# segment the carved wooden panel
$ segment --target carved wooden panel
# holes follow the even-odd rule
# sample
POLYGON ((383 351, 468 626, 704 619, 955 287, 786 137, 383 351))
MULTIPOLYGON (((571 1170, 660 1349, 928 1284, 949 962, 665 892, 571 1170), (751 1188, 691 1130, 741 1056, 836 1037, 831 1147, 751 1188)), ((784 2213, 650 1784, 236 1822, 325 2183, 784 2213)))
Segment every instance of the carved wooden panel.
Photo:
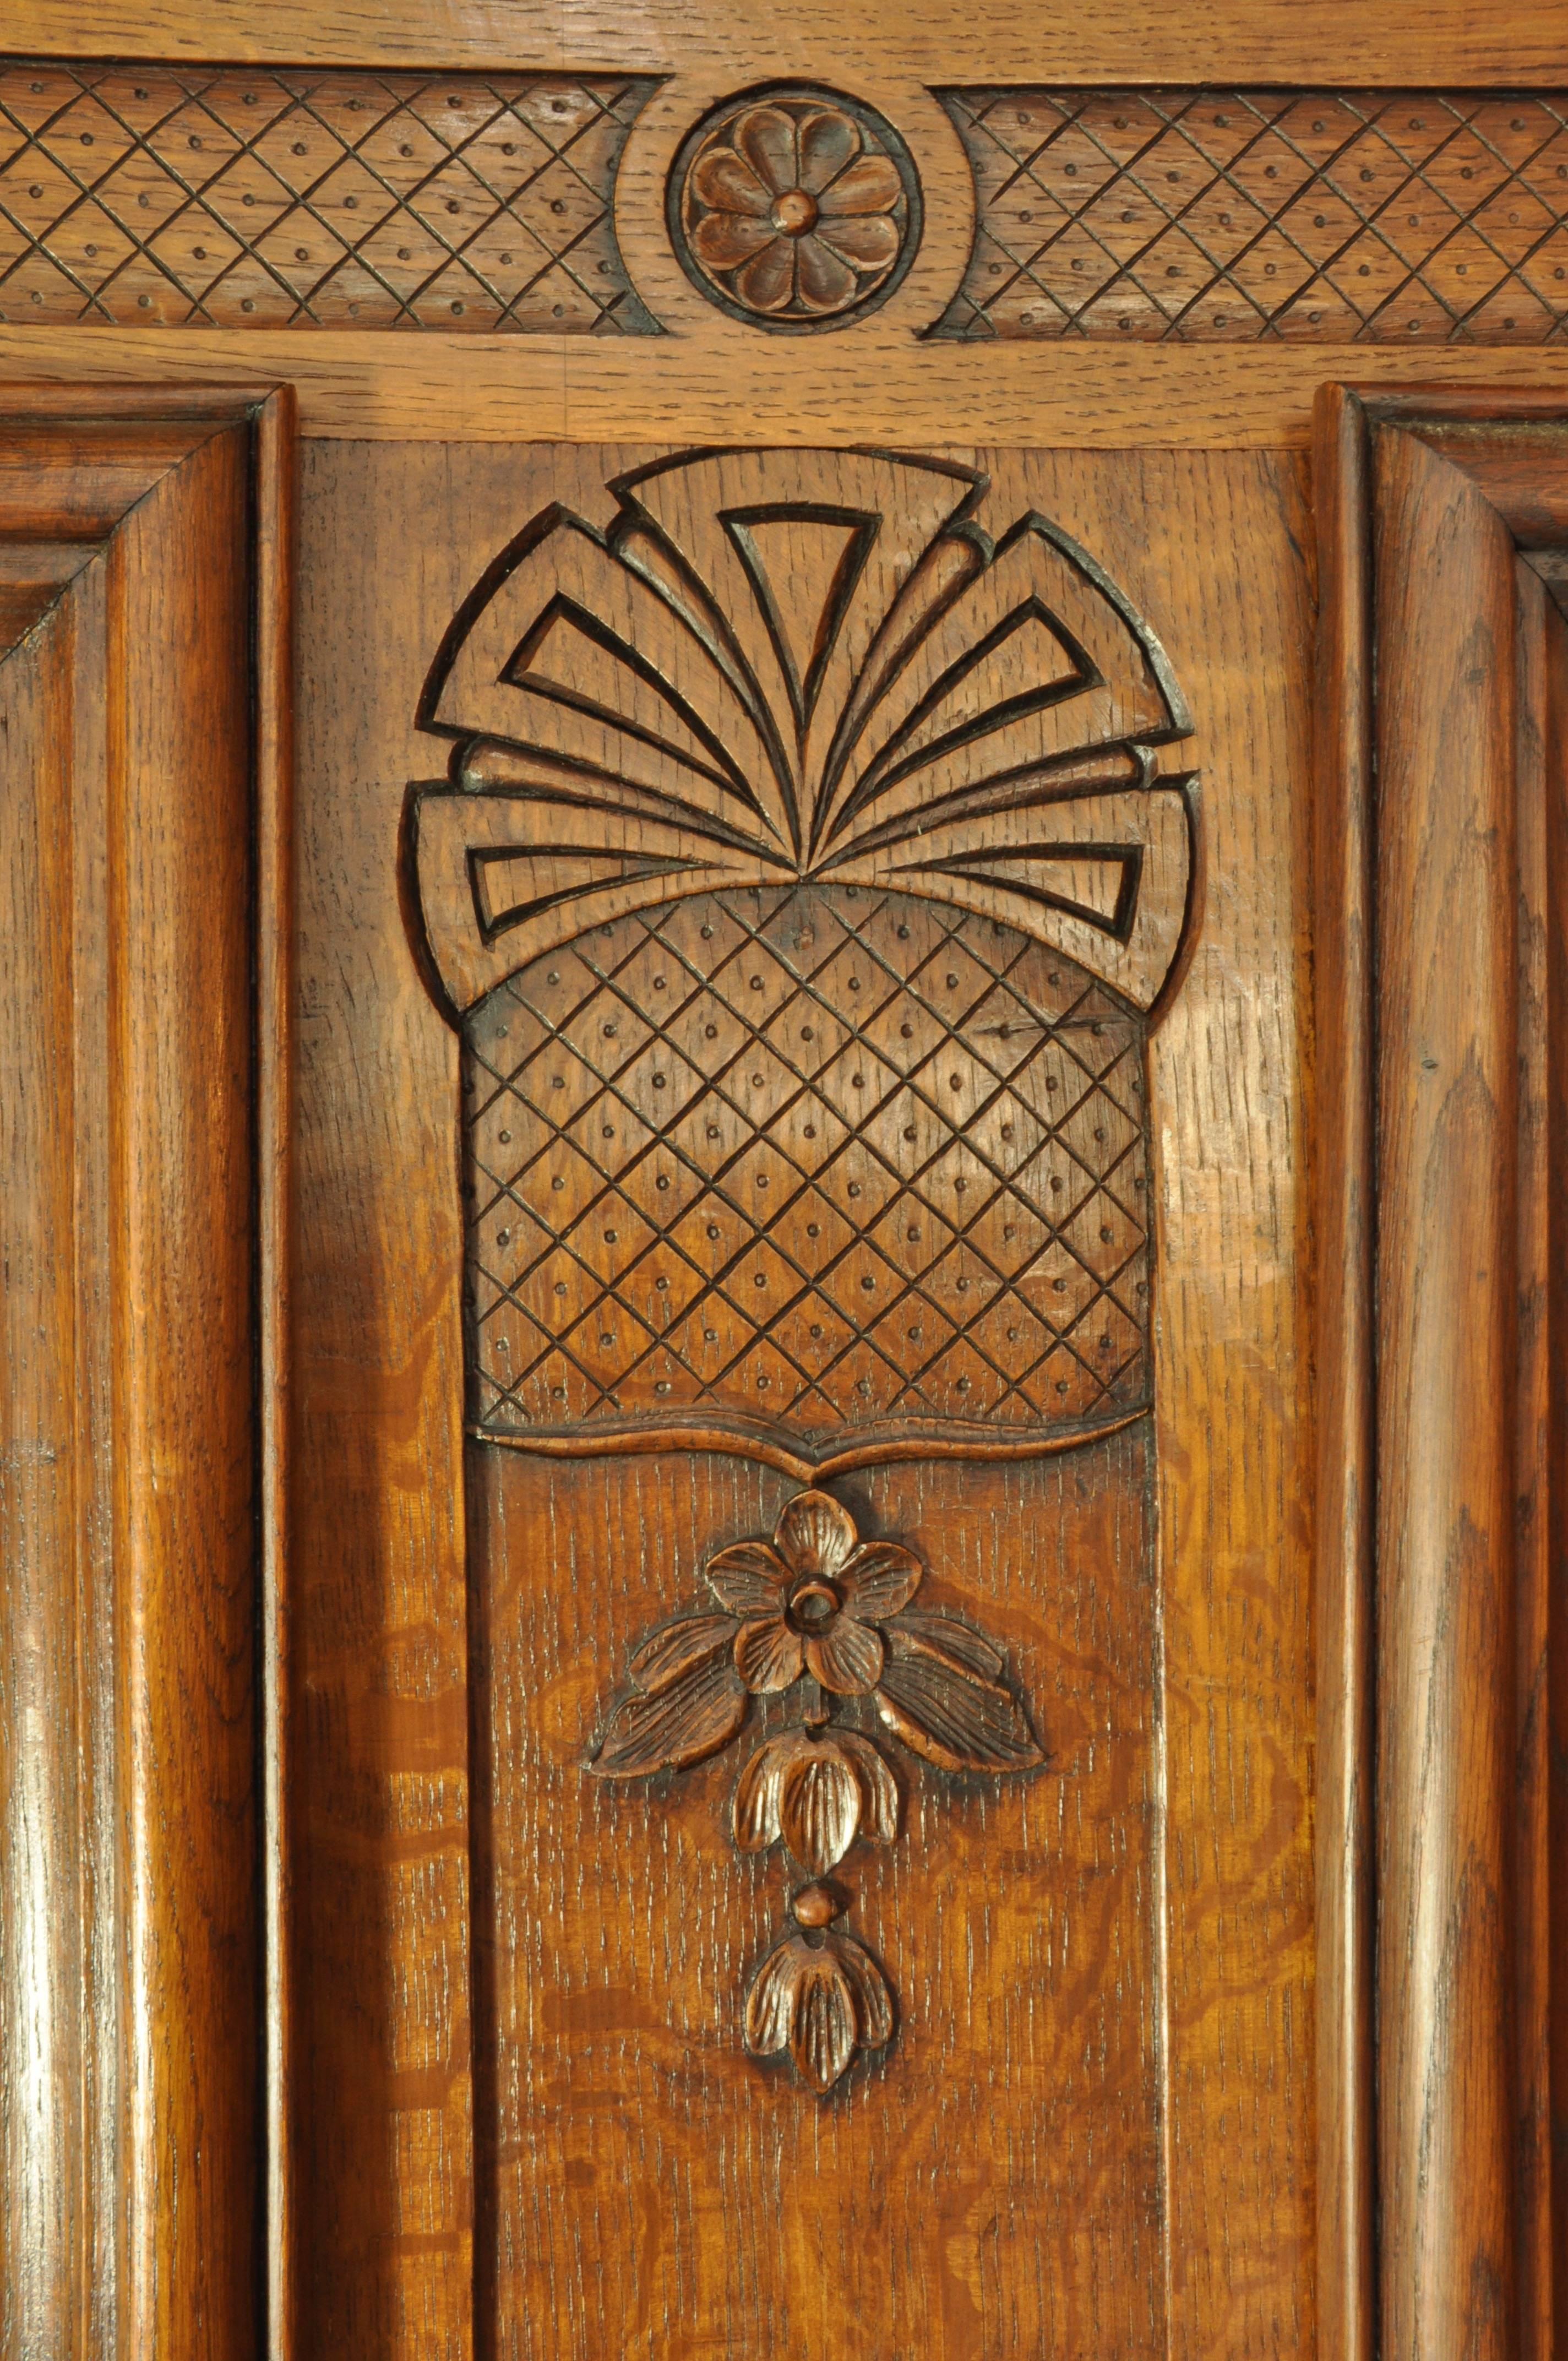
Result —
POLYGON ((0 319, 29 324, 433 328, 460 332, 648 333, 655 326, 630 286, 610 214, 615 174, 628 130, 656 82, 641 75, 449 74, 0 60, 0 319))
POLYGON ((670 461, 613 485, 620 511, 607 535, 565 511, 545 511, 499 556, 455 621, 425 690, 424 724, 457 741, 452 782, 419 790, 410 818, 429 961, 463 1027, 470 1415, 477 1433, 564 1448, 732 1440, 797 1473, 965 1442, 1036 1449, 1129 1417, 1147 1403, 1146 1112, 1142 1043, 1188 925, 1192 818, 1187 777, 1159 771, 1157 750, 1190 726, 1161 650, 1084 553, 1039 514, 1023 514, 994 542, 977 520, 985 480, 969 468, 880 456, 728 453, 670 461))
POLYGON ((1132 337, 1232 342, 1277 337, 1311 344, 1538 344, 1556 340, 1568 318, 1568 103, 1563 93, 1198 88, 1053 90, 1024 87, 947 90, 939 94, 963 141, 975 173, 979 219, 965 281, 932 333, 941 337, 1132 337))
MULTIPOLYGON (((1200 768, 1212 890, 1192 961, 1145 1049, 1158 1246, 1148 1341, 1160 1413, 1057 1450, 792 1471, 729 1446, 586 1452, 590 1421, 548 1452, 466 1432, 462 1038, 407 952, 422 879, 450 878, 470 956, 479 929, 467 866, 420 868, 425 819, 451 788, 477 828, 503 785, 585 794, 601 853, 629 843, 626 734, 603 724, 573 771, 512 748, 433 783, 399 871, 390 856, 408 788, 459 747, 414 729, 415 698, 450 617, 525 523, 556 503, 609 536, 623 506, 606 484, 670 454, 628 437, 605 445, 319 442, 306 447, 302 701, 298 1645, 300 2069, 309 2097, 297 2217, 307 2347, 403 2357, 438 2342, 538 2361, 751 2353, 761 2334, 817 2361, 882 2355, 1282 2350, 1310 2308, 1310 1703, 1303 1470, 1312 1432, 1296 1245, 1301 1224, 1299 954, 1308 770, 1303 654, 1311 638, 1300 461, 1262 453, 963 450, 989 483, 972 521, 996 538, 1037 513, 1091 555, 1168 650, 1195 733, 1156 752, 1156 776, 1200 768), (789 1826, 820 1859, 860 1807, 853 1844, 819 1872, 780 1833, 751 1851, 736 1841, 736 1795, 754 1757, 803 1773, 808 1686, 746 1687, 730 1631, 705 1666, 740 1729, 702 1761, 618 1778, 590 1767, 634 1696, 668 1699, 653 1638, 701 1615, 773 1628, 827 1607, 786 1591, 778 1615, 722 1603, 707 1571, 725 1553, 773 1539, 802 1490, 826 1491, 872 1544, 919 1566, 912 1598, 838 1601, 884 1649, 870 1688, 830 1691, 819 1772, 789 1791, 789 1826), (962 1628, 982 1679, 1012 1698, 1046 1760, 1014 1769, 948 1770, 896 1735, 877 1697, 909 1616, 962 1628), (804 2075, 792 2054, 795 1981, 753 2034, 789 2028, 784 2049, 747 2049, 747 2000, 771 1955, 819 1931, 861 1946, 892 1993, 893 2038, 876 2047, 877 1992, 851 1993, 856 2050, 824 2096, 813 2088, 849 2029, 836 1977, 804 2075), (800 1925, 792 1903, 816 1883, 844 1906, 823 1931, 800 1925), (892 1840, 883 1784, 854 1741, 876 1748, 898 1796, 892 1840)), ((556 905, 568 940, 522 942, 518 969, 661 910, 556 905)), ((817 878, 738 876, 672 895, 670 905, 822 890, 817 878)), ((576 807, 524 795, 528 830, 474 841, 537 846, 576 807)), ((747 1782, 745 1836, 772 1828, 772 1779, 747 1782)), ((647 747, 646 785, 687 796, 683 772, 647 747)), ((580 631, 568 688, 606 652, 580 631)), ((959 880, 910 896, 951 916, 959 880)), ((851 1637, 850 1680, 870 1678, 875 1650, 851 1637)), ((504 977, 475 967, 476 1005, 504 977)))
MULTIPOLYGON (((405 845, 431 984, 461 1029, 468 1414, 476 1444, 564 1453, 727 1447, 800 1478, 922 1455, 1081 1450, 1138 1420, 1150 1405, 1147 1030, 1168 996, 1191 919, 1192 780, 1160 763, 1191 725, 1159 642, 1082 548, 1034 508, 987 530, 987 478, 970 466, 872 452, 697 451, 614 478, 608 530, 558 502, 540 511, 494 560, 452 621, 420 701, 422 727, 455 741, 448 779, 411 792, 405 845)), ((784 2050, 819 2094, 895 2036, 894 1973, 843 1921, 853 1897, 832 1875, 857 1844, 892 1845, 902 1817, 889 1741, 947 1773, 1036 1773, 1047 1753, 991 1632, 927 1602, 923 1560, 823 1488, 784 1499, 768 1533, 714 1536, 702 1554, 706 1594, 638 1640, 618 1695, 603 1697, 588 1768, 617 1782, 706 1763, 753 1726, 727 1817, 742 1852, 784 1848, 801 1872, 785 1928, 745 1979, 744 2046, 760 2059, 784 2050)))

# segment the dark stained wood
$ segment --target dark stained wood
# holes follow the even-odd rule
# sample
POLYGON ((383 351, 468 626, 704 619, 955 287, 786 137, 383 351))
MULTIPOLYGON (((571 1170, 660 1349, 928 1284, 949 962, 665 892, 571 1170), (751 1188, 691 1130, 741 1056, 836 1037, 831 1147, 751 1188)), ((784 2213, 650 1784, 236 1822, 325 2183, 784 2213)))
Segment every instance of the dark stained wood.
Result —
MULTIPOLYGON (((1320 1339, 1334 1415, 1376 1383, 1376 1444, 1355 1422, 1349 1464, 1376 1469, 1375 1524, 1325 1519, 1319 1533, 1324 1711, 1320 1783, 1320 1941, 1325 2165, 1342 2169, 1349 2204, 1326 2202, 1324 2231, 1344 2350, 1365 2350, 1370 2308, 1357 2269, 1377 2223, 1379 2350, 1549 2355, 1561 2312, 1562 2187, 1552 2157, 1567 2030, 1559 1978, 1562 1840, 1550 1764, 1551 1699, 1563 1677, 1551 1540, 1561 1521, 1561 1249, 1550 1177, 1558 1134, 1562 620, 1547 594, 1568 471, 1568 437, 1536 401, 1352 396, 1335 390, 1321 403, 1320 497, 1325 595, 1319 946, 1326 1076, 1318 1194, 1326 1248, 1320 1339), (1370 1865, 1357 1841, 1373 1761, 1365 1715, 1351 1708, 1365 1656, 1343 1641, 1375 1617, 1376 1828, 1370 1865), (1355 951, 1368 901, 1353 851, 1367 805, 1367 744, 1376 758, 1376 961, 1355 951), (1373 1901, 1377 1908, 1376 2074, 1358 2070, 1367 2019, 1357 1970, 1373 1901), (1354 1082, 1376 1055, 1376 1151, 1354 1082), (1376 2192, 1350 2169, 1376 2127, 1376 2192)), ((1329 1471, 1346 1438, 1324 1423, 1324 1499, 1343 1504, 1347 1488, 1329 1471)))
POLYGON ((257 1695, 257 1272, 253 895, 256 811, 278 784, 277 727, 261 776, 252 720, 253 620, 264 589, 250 562, 255 518, 271 539, 284 493, 286 421, 254 423, 267 399, 134 397, 104 404, 0 396, 7 522, 27 540, 83 557, 62 588, 58 558, 41 571, 57 594, 0 664, 14 897, 5 938, 6 1316, 6 1705, 0 1769, 5 1856, 0 1902, 6 2015, 3 2042, 7 2334, 21 2350, 248 2356, 259 2332, 262 1993, 257 1695))

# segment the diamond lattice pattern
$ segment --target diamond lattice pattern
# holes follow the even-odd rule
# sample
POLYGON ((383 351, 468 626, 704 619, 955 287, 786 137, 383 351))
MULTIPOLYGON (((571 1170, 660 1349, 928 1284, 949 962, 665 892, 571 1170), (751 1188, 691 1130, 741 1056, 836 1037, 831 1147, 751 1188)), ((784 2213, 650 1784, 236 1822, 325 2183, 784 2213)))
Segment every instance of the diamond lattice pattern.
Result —
POLYGON ((485 1431, 508 1434, 657 1414, 674 1422, 720 1412, 821 1438, 900 1420, 980 1422, 1018 1429, 1072 1424, 1136 1407, 1146 1399, 1148 1277, 1144 1043, 1141 1023, 1060 953, 995 922, 912 897, 804 886, 691 898, 598 928, 521 972, 473 1010, 465 1025, 466 1284, 471 1417, 485 1431))
POLYGON ((91 324, 439 328, 446 332, 651 333, 654 325, 631 290, 613 233, 612 188, 626 134, 654 83, 646 77, 391 73, 0 60, 0 321, 91 324))
POLYGON ((1178 90, 1052 92, 1027 89, 949 91, 941 95, 968 148, 979 195, 975 243, 962 287, 933 333, 948 337, 1116 336, 1227 341, 1535 344, 1560 339, 1568 318, 1568 104, 1563 93, 1511 96, 1458 92, 1178 90))

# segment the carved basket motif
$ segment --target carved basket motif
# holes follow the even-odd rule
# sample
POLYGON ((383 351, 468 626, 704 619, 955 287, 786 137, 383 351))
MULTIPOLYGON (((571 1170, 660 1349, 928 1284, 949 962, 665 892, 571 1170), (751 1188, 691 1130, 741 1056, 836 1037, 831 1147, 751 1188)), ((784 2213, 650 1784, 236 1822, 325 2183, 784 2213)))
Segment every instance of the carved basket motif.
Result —
MULTIPOLYGON (((810 1483, 898 1456, 1069 1449, 1139 1417, 1150 1402, 1147 1035, 1174 983, 1191 915, 1192 783, 1157 765, 1190 724, 1158 642, 1080 547, 1034 511, 992 541, 977 520, 986 479, 957 464, 876 453, 700 452, 620 478, 609 530, 553 506, 505 548, 455 618, 424 691, 422 725, 456 741, 449 778, 414 791, 409 840, 430 979, 461 1034, 468 1419, 477 1442, 557 1453, 700 1446, 747 1452, 810 1483)), ((894 1995, 830 1877, 853 1846, 893 1841, 902 1809, 889 1744, 942 1771, 1027 1776, 1048 1758, 996 1644, 925 1590, 922 1562, 814 1485, 787 1502, 773 1535, 725 1538, 633 1653, 589 1751, 588 1768, 612 1781, 688 1768, 774 1721, 740 1769, 730 1815, 743 1850, 781 1844, 804 1872, 786 1932, 754 1969, 743 2024, 753 2054, 784 2051, 820 2092, 894 2036, 894 1995)))
POLYGON ((1188 781, 1156 775, 1154 749, 1189 726, 1159 645, 1080 549, 1032 512, 993 544, 974 520, 985 480, 970 468, 872 453, 692 455, 621 479, 610 531, 550 509, 502 554, 456 619, 426 691, 423 722, 461 741, 452 784, 423 791, 415 812, 418 876, 431 957, 463 1028, 468 1408, 477 1432, 558 1448, 726 1439, 799 1471, 970 1436, 1035 1449, 1118 1420, 1147 1400, 1145 1031, 1181 947, 1192 856, 1188 781))

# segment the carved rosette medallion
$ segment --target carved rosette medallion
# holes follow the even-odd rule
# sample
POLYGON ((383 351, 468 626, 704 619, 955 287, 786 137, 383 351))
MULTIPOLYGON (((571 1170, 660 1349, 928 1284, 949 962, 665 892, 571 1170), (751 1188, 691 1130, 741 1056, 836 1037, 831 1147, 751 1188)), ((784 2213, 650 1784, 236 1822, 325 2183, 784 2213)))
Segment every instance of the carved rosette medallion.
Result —
POLYGON ((840 1924, 850 1897, 832 1877, 855 1845, 891 1843, 900 1817, 889 1739, 943 1771, 1025 1774, 1048 1760, 990 1638, 920 1595, 923 1568, 895 1539, 861 1533, 824 1484, 893 1458, 1072 1450, 1145 1415, 1151 1399, 1148 1032, 1171 994, 1190 932, 1195 823, 1191 776, 1160 762, 1190 725, 1159 642, 1081 547, 1033 511, 993 537, 980 520, 987 479, 970 467, 889 454, 691 453, 619 479, 608 529, 554 506, 505 547, 455 618, 426 684, 420 723, 455 743, 449 776, 412 791, 408 840, 427 976, 461 1038, 469 1432, 487 1445, 564 1453, 696 1447, 747 1453, 804 1482, 771 1538, 715 1536, 705 1605, 682 1609, 639 1645, 592 1748, 592 1771, 619 1780, 695 1764, 730 1745, 760 1698, 799 1708, 742 1763, 731 1808, 740 1847, 783 1846, 807 1880, 750 1989, 744 2036, 757 2055, 784 2048, 819 2091, 893 2036, 894 2003, 883 1968, 840 1924))
POLYGON ((776 331, 839 327, 885 300, 905 274, 919 242, 922 217, 919 182, 905 146, 883 117, 851 98, 810 85, 789 84, 756 91, 723 104, 696 124, 678 152, 667 185, 667 219, 672 241, 688 276, 707 298, 730 314, 776 331))

